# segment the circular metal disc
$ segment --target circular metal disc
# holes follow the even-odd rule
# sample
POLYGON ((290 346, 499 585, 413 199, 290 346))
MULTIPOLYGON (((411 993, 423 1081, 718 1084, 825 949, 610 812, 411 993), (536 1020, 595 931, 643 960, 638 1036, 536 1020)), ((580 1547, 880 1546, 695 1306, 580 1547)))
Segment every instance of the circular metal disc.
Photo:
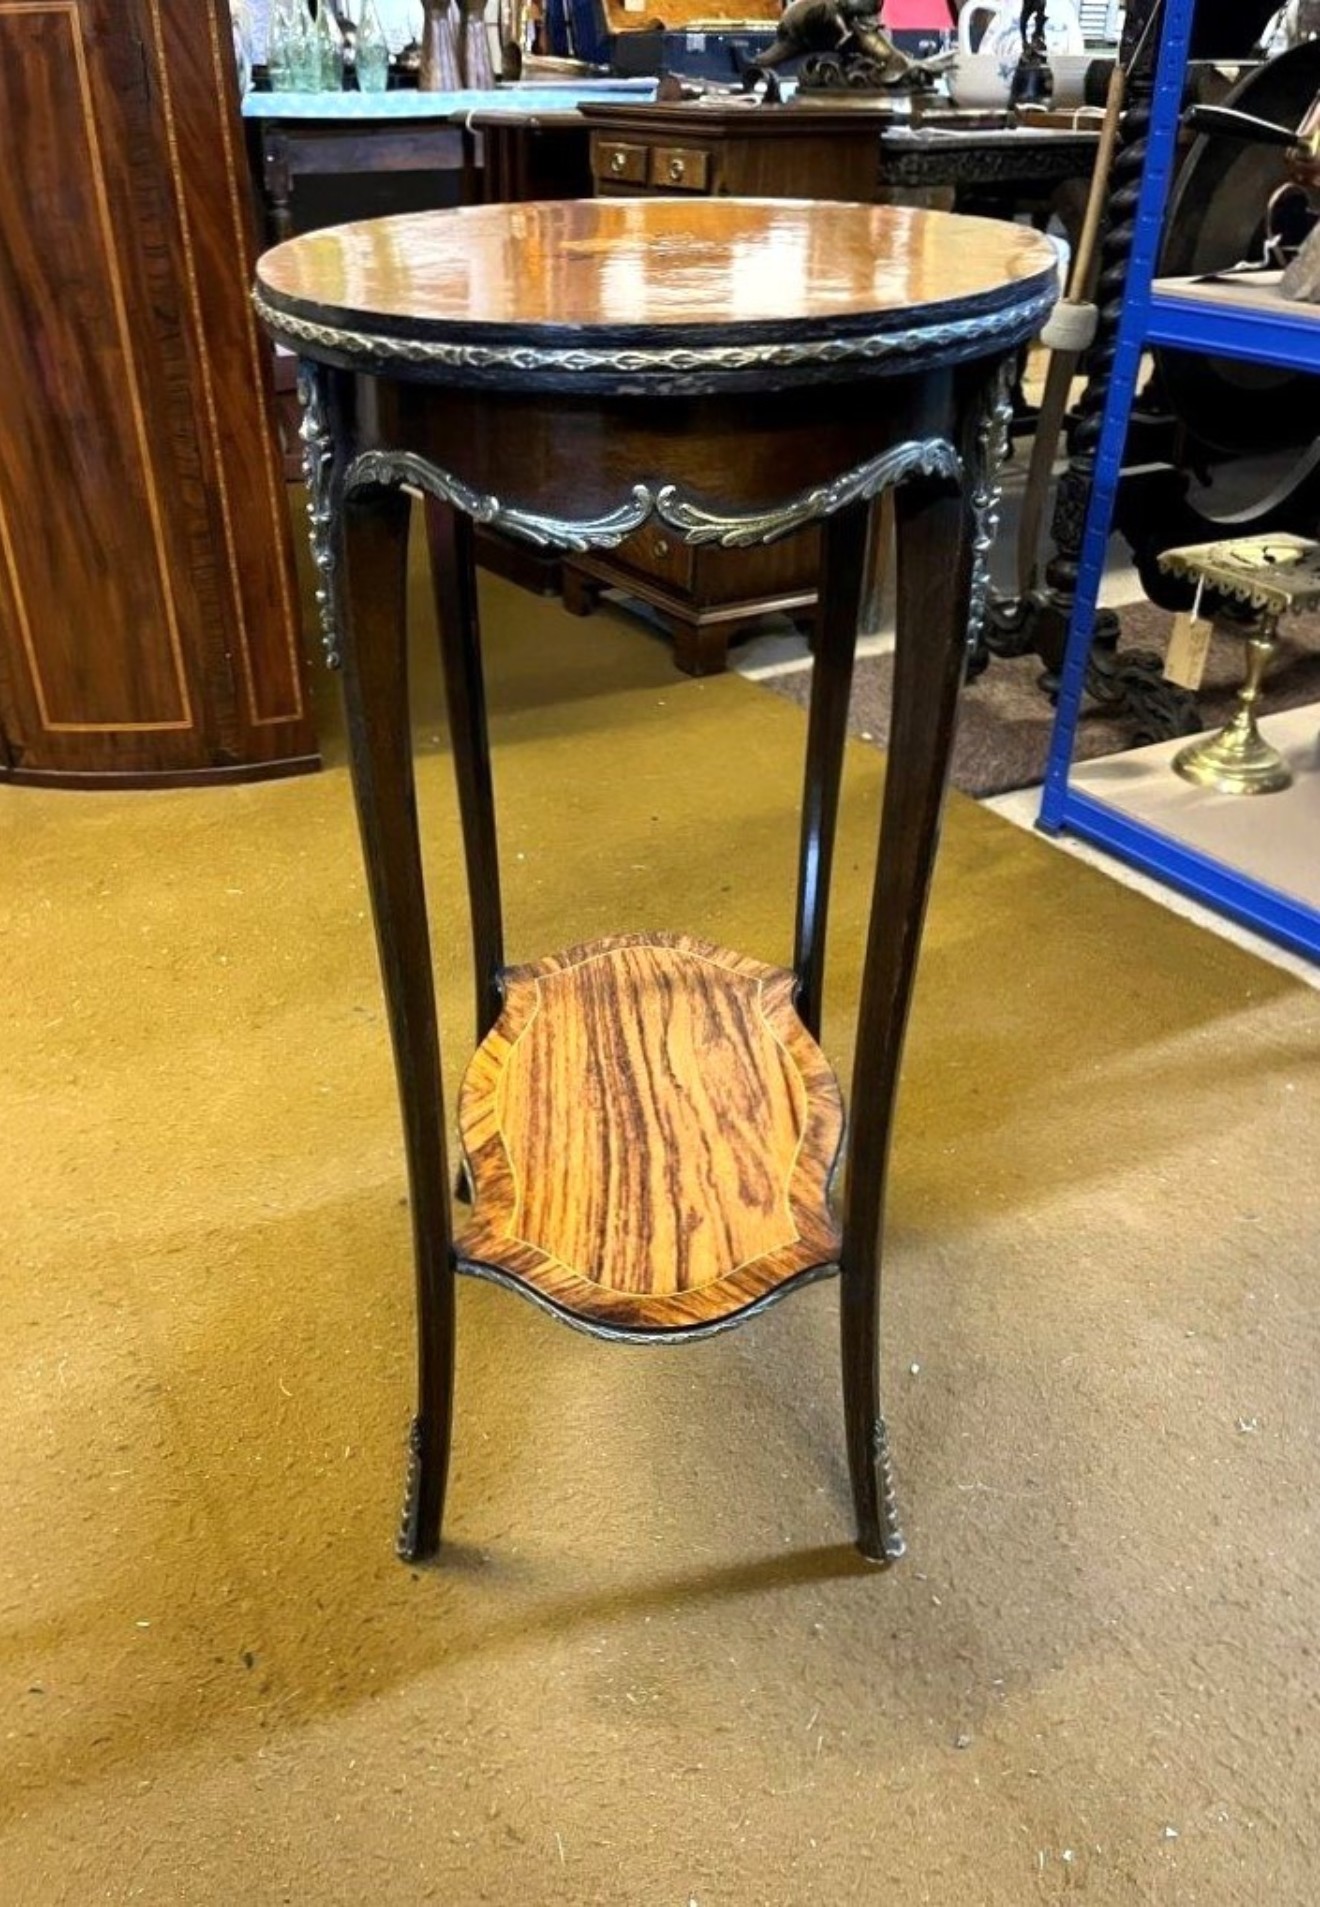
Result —
MULTIPOLYGON (((1216 271, 1261 255, 1266 209, 1272 193, 1286 181, 1284 149, 1215 136, 1198 136, 1180 168, 1171 195, 1160 274, 1186 277, 1216 271)), ((1320 379, 1276 368, 1163 349, 1156 354, 1164 392, 1176 417, 1199 443, 1217 452, 1242 453, 1308 444, 1320 433, 1320 379)), ((1306 42, 1247 75, 1222 102, 1278 124, 1297 127, 1320 89, 1320 41, 1306 42)))

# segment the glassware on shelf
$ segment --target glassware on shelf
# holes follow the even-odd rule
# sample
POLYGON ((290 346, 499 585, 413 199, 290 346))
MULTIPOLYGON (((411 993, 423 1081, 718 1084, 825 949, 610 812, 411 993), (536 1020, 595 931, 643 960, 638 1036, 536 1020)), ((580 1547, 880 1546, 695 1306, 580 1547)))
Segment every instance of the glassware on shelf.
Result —
POLYGON ((388 85, 390 56, 389 46, 373 0, 364 0, 355 38, 355 65, 359 90, 365 93, 384 92, 388 85))
POLYGON ((272 89, 276 91, 309 92, 318 90, 320 81, 320 56, 311 21, 303 0, 277 0, 271 15, 268 50, 268 66, 272 89))
POLYGON ((337 92, 343 90, 344 68, 344 38, 334 16, 331 0, 319 0, 313 35, 318 67, 316 89, 325 92, 337 92))
POLYGON ((266 65, 271 90, 279 92, 290 90, 288 71, 289 41, 291 10, 288 0, 274 0, 268 16, 267 29, 266 65))

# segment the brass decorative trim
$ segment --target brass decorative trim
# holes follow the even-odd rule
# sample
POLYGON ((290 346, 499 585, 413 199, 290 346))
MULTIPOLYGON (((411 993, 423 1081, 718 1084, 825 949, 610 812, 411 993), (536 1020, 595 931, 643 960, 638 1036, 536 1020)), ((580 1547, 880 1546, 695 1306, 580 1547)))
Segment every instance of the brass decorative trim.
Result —
POLYGON ((886 1562, 891 1563, 901 1559, 907 1549, 899 1521, 888 1429, 884 1419, 877 1416, 872 1431, 873 1454, 880 1500, 882 1545, 886 1562))
POLYGON ((372 451, 361 453, 347 469, 343 487, 346 495, 360 487, 412 485, 459 509, 476 523, 493 527, 541 547, 558 547, 580 552, 596 547, 612 548, 645 523, 656 511, 657 496, 645 484, 634 484, 628 501, 595 518, 568 519, 524 510, 477 491, 458 478, 413 453, 372 451))
POLYGON ((586 1336, 604 1341, 652 1346, 682 1345, 720 1335, 737 1328, 806 1286, 840 1275, 837 1259, 808 1268, 756 1298, 740 1310, 710 1321, 680 1327, 654 1328, 620 1326, 561 1307, 536 1288, 490 1264, 463 1255, 461 1248, 456 1255, 457 1273, 487 1282, 526 1300, 551 1317, 586 1336))
POLYGON ((1277 616, 1314 610, 1320 603, 1320 543, 1285 531, 1235 537, 1163 551, 1158 558, 1159 566, 1170 573, 1192 579, 1257 610, 1277 616))
MULTIPOLYGON (((655 516, 693 545, 716 543, 728 549, 768 543, 825 518, 853 502, 868 500, 912 474, 944 475, 956 480, 962 476, 962 461, 953 445, 939 438, 902 443, 827 484, 814 487, 773 508, 743 512, 713 510, 674 484, 634 483, 626 501, 595 517, 569 519, 528 511, 476 491, 465 482, 413 453, 370 450, 359 455, 344 474, 343 493, 372 486, 413 485, 458 508, 474 520, 537 545, 578 552, 615 546, 655 516)), ((306 458, 310 443, 306 418, 303 431, 306 458)))
POLYGON ((333 441, 325 413, 324 381, 317 365, 306 361, 298 362, 297 389, 303 415, 299 427, 311 551, 317 579, 315 593, 326 665, 336 671, 340 666, 337 571, 334 543, 334 456, 333 441))
POLYGON ((761 344, 682 345, 650 348, 615 346, 554 348, 522 344, 486 345, 373 334, 307 320, 269 304, 258 285, 252 296, 257 315, 271 331, 300 345, 387 365, 411 364, 460 371, 502 370, 541 375, 639 374, 702 375, 771 368, 823 368, 936 356, 962 348, 981 356, 1034 337, 1058 298, 1053 284, 1048 290, 1007 308, 970 317, 850 337, 771 341, 761 344))
POLYGON ((424 1430, 421 1416, 415 1416, 410 1425, 408 1441, 408 1456, 404 1499, 395 1548, 400 1561, 411 1562, 418 1560, 421 1552, 420 1525, 424 1430))
POLYGON ((1007 456, 1013 412, 1013 392, 1016 364, 1009 358, 1001 366, 990 391, 978 433, 975 481, 970 500, 974 520, 972 585, 970 594, 967 645, 969 656, 978 651, 988 612, 991 587, 990 553, 998 533, 1003 464, 1007 456))
POLYGON ((904 442, 829 483, 817 487, 772 510, 726 515, 711 511, 667 484, 656 494, 656 513, 670 526, 683 532, 686 542, 696 545, 715 543, 724 548, 739 548, 772 542, 804 526, 822 520, 850 504, 871 499, 910 476, 918 474, 961 480, 963 463, 955 447, 946 440, 935 438, 904 442))

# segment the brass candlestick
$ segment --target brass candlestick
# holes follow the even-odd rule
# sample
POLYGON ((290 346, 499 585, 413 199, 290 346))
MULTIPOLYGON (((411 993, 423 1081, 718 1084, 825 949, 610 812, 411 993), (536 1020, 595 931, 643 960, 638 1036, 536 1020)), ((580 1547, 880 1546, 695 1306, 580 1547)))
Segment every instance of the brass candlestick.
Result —
POLYGON ((1267 611, 1258 627, 1245 633, 1246 673, 1233 719, 1220 731, 1192 742, 1175 756, 1173 767, 1184 779, 1225 794, 1240 795, 1276 792, 1291 786, 1293 776, 1279 751, 1260 734, 1255 714, 1265 673, 1277 647, 1277 615, 1267 611))
POLYGON ((1245 633, 1246 671, 1234 716, 1222 730, 1189 743, 1174 759, 1174 770, 1186 780, 1231 795, 1265 794, 1290 787, 1293 775, 1281 754, 1261 735, 1256 721, 1265 675, 1276 648, 1281 616, 1320 608, 1320 543, 1283 532, 1168 550, 1159 559, 1162 568, 1191 579, 1258 612, 1258 621, 1245 633))

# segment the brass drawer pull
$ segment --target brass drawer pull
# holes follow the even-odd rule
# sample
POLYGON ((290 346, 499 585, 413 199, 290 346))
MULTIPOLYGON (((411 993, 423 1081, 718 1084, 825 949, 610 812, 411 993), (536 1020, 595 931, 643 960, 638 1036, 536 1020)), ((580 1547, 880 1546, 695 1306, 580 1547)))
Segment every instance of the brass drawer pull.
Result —
POLYGON ((657 146, 651 149, 650 168, 650 183, 659 189, 680 192, 705 192, 711 188, 712 158, 710 152, 694 147, 657 146))
POLYGON ((659 535, 654 538, 653 553, 659 559, 667 558, 671 553, 671 545, 665 537, 659 535))
POLYGON ((636 185, 645 185, 647 176, 648 147, 623 140, 597 140, 593 135, 591 160, 593 176, 605 181, 636 185))

